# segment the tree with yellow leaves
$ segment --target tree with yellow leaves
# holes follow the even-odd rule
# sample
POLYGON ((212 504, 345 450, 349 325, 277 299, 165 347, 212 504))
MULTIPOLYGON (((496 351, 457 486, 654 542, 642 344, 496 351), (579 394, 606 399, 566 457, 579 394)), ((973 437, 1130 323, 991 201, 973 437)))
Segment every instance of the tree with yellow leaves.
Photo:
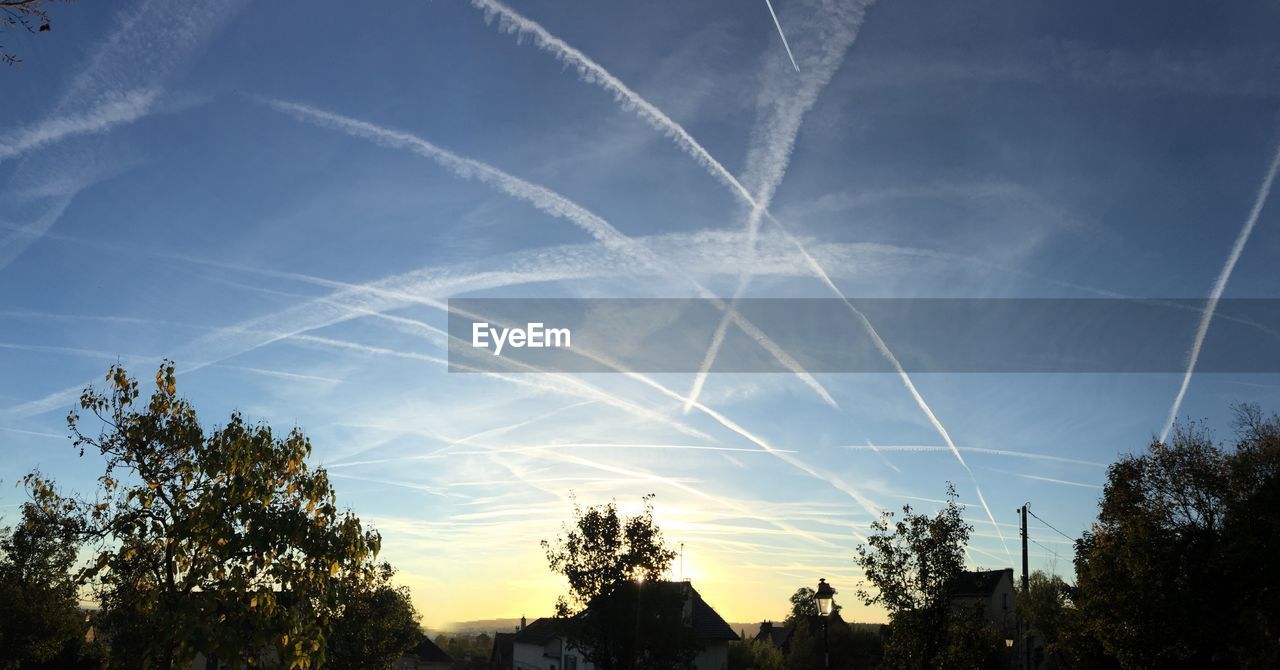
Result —
POLYGON ((375 560, 381 536, 363 528, 357 516, 339 509, 325 471, 307 466, 312 444, 297 428, 281 438, 265 425, 248 423, 236 412, 224 426, 206 434, 191 404, 177 394, 174 365, 166 360, 155 375, 156 389, 145 406, 139 403, 138 383, 117 365, 106 375, 106 390, 85 389, 79 407, 96 419, 94 427, 74 410, 67 418, 73 439, 82 456, 87 448, 97 450, 107 461, 95 497, 63 496, 51 482, 34 472, 24 480, 35 504, 52 519, 68 520, 94 548, 94 558, 79 576, 94 589, 103 607, 95 625, 110 641, 113 667, 186 668, 198 652, 233 667, 275 666, 293 669, 317 668, 323 664, 330 630, 342 613, 344 599, 379 574, 375 560))

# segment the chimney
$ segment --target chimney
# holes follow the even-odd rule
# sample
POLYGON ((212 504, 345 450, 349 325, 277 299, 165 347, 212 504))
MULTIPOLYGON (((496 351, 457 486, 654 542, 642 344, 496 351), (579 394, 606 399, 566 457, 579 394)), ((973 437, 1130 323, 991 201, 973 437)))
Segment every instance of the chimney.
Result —
POLYGON ((526 620, 525 616, 522 615, 519 626, 519 631, 524 631, 526 627, 526 620))
POLYGON ((698 597, 693 590, 689 582, 681 582, 680 585, 683 591, 684 599, 682 610, 682 620, 685 625, 692 625, 692 615, 694 604, 693 599, 698 597))

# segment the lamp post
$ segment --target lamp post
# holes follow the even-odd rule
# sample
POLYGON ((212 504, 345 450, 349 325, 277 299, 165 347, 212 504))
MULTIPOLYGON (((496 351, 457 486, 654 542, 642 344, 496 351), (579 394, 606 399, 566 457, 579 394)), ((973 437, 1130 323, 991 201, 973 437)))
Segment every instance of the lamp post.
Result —
POLYGON ((834 609, 834 589, 826 582, 824 578, 820 578, 819 584, 815 593, 815 599, 820 617, 822 621, 823 630, 824 652, 824 668, 830 669, 828 640, 827 633, 827 619, 834 609))

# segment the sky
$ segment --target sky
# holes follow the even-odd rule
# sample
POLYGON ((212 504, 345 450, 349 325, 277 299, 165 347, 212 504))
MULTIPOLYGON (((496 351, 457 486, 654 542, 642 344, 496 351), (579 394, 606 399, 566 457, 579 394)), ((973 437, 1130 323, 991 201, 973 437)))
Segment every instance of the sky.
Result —
MULTIPOLYGON (((357 11, 350 4, 148 1, 51 5, 51 33, 1 35, 23 62, 0 75, 0 514, 12 519, 25 494, 13 484, 36 467, 69 490, 92 492, 102 461, 71 449, 64 418, 83 390, 117 361, 146 381, 164 356, 177 362, 181 389, 212 427, 236 410, 253 420, 307 432, 343 503, 384 535, 383 548, 428 626, 484 618, 548 615, 564 583, 549 571, 538 541, 554 537, 574 507, 615 500, 628 513, 650 492, 668 541, 683 548, 683 576, 730 622, 782 618, 791 592, 826 577, 850 620, 883 621, 884 612, 858 603, 855 549, 881 509, 934 510, 952 481, 975 532, 966 557, 974 568, 1018 567, 1017 506, 1031 503, 1030 566, 1071 577, 1071 541, 1094 520, 1108 464, 1166 432, 1171 416, 1198 418, 1229 442, 1233 402, 1280 410, 1280 374, 1242 374, 952 374, 449 374, 444 299, 470 297, 1094 298, 1268 298, 1280 295, 1280 203, 1268 203, 1280 139, 1280 8, 1262 3, 1075 3, 774 0, 776 25, 764 0, 677 2, 393 1, 357 11)), ((1211 312, 1184 333, 1188 362, 1213 334, 1211 312)))

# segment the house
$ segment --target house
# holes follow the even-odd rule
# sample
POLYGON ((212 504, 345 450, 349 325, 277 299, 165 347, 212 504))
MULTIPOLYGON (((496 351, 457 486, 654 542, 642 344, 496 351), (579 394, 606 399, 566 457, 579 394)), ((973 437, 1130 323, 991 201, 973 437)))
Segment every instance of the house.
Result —
POLYGON ((1001 570, 985 571, 964 571, 954 580, 950 589, 950 600, 953 610, 970 611, 975 608, 980 610, 985 620, 994 631, 1005 639, 1013 639, 1017 638, 1016 599, 1012 567, 1001 570))
MULTIPOLYGON (((593 670, 593 666, 586 660, 582 651, 568 644, 561 633, 565 619, 541 618, 523 626, 512 638, 511 670, 593 670)), ((724 620, 700 595, 689 582, 662 582, 666 587, 683 589, 684 595, 684 619, 702 646, 693 663, 696 670, 728 670, 728 642, 740 639, 724 620)), ((494 656, 499 653, 496 638, 494 656)))
POLYGON ((760 642, 765 642, 778 649, 785 655, 789 652, 791 639, 794 633, 794 627, 790 624, 779 624, 766 620, 761 623, 754 640, 760 642))
POLYGON ((403 655, 394 666, 396 670, 449 670, 453 659, 429 638, 425 636, 421 642, 403 655))
MULTIPOLYGON (((514 644, 514 639, 517 633, 509 633, 497 632, 494 637, 493 647, 489 661, 490 670, 507 670, 513 667, 512 663, 514 644)), ((523 630, 527 624, 522 616, 520 627, 516 630, 523 630)))
MULTIPOLYGON (((791 623, 781 624, 769 621, 763 621, 760 625, 759 631, 755 637, 756 641, 766 642, 778 649, 785 655, 790 652, 790 647, 795 631, 795 625, 791 623)), ((840 628, 849 629, 849 624, 845 622, 837 611, 825 619, 829 629, 840 628)), ((808 631, 821 631, 824 623, 822 617, 818 615, 807 615, 807 621, 808 631)))

